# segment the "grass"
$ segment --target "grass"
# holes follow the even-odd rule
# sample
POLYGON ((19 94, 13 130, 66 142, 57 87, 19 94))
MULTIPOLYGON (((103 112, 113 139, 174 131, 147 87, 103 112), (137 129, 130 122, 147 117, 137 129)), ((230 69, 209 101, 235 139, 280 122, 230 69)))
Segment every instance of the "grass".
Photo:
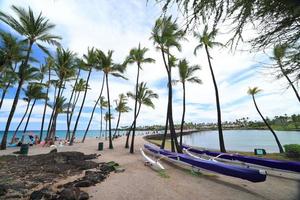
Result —
POLYGON ((170 178, 170 177, 166 172, 165 170, 159 170, 158 173, 159 176, 163 178, 170 178))
MULTIPOLYGON (((242 152, 238 151, 232 152, 234 151, 228 151, 228 153, 237 153, 241 155, 249 156, 253 156, 256 157, 272 159, 277 160, 297 161, 300 161, 300 159, 295 158, 291 158, 287 157, 286 156, 285 154, 275 153, 267 153, 267 154, 262 156, 254 155, 254 152, 242 152)), ((154 144, 157 145, 161 145, 162 140, 148 140, 149 142, 154 144)), ((171 144, 170 140, 166 140, 165 145, 165 149, 170 150, 171 148, 171 144)))

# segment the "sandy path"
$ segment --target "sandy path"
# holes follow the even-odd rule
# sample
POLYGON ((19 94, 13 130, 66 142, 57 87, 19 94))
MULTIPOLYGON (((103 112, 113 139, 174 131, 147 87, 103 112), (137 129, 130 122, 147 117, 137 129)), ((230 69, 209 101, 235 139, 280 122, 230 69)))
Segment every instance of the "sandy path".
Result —
MULTIPOLYGON (((270 172, 265 182, 261 183, 253 183, 243 180, 220 175, 214 176, 210 176, 205 173, 201 176, 193 176, 189 171, 184 170, 166 162, 161 162, 166 168, 166 173, 170 178, 162 178, 159 174, 143 164, 143 160, 139 152, 139 148, 146 142, 141 137, 137 137, 136 144, 136 153, 133 155, 128 153, 128 149, 124 149, 125 137, 114 140, 114 150, 107 149, 107 141, 105 141, 105 149, 101 152, 102 156, 99 157, 99 161, 109 161, 114 160, 127 170, 123 173, 111 174, 109 178, 96 186, 84 189, 90 194, 91 199, 98 200, 102 199, 119 200, 149 200, 159 199, 162 200, 179 200, 218 199, 226 200, 241 199, 245 200, 256 199, 284 200, 289 199, 300 200, 300 174, 290 174, 286 173, 270 172)), ((58 151, 80 151, 86 153, 100 153, 97 150, 97 144, 100 140, 92 139, 88 139, 84 144, 80 143, 70 146, 63 147, 58 151)), ((30 149, 30 154, 37 154, 49 152, 49 148, 34 147, 30 149)), ((7 154, 17 149, 9 149, 4 151, 0 151, 0 154, 7 154)))

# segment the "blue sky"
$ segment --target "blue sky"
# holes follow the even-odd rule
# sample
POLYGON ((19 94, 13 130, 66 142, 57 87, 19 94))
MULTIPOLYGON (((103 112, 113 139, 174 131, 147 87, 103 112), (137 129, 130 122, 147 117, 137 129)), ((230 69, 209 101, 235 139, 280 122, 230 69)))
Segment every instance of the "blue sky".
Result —
MULTIPOLYGON (((144 65, 141 74, 141 80, 145 81, 152 90, 159 94, 159 99, 154 101, 156 109, 143 108, 137 125, 164 124, 166 112, 167 98, 166 73, 159 53, 155 49, 150 39, 151 31, 156 19, 160 16, 160 6, 152 1, 136 0, 125 1, 117 0, 104 1, 92 0, 87 1, 75 0, 49 0, 45 1, 35 0, 1 0, 0 5, 1 10, 13 14, 10 8, 12 4, 27 7, 29 4, 36 13, 41 12, 56 26, 52 33, 62 36, 62 44, 64 48, 69 48, 80 56, 86 53, 88 47, 94 47, 106 51, 110 49, 114 50, 113 58, 115 62, 122 62, 131 48, 136 47, 138 43, 149 48, 148 56, 155 59, 157 63, 144 65)), ((263 63, 271 63, 266 53, 259 52, 254 54, 244 51, 229 52, 229 50, 216 48, 211 51, 213 65, 220 92, 220 98, 223 114, 223 121, 228 121, 243 117, 248 117, 253 120, 260 119, 255 110, 251 98, 247 94, 247 88, 257 86, 263 89, 262 95, 257 96, 257 101, 264 115, 270 116, 299 113, 298 103, 292 91, 286 89, 286 80, 277 81, 270 75, 272 71, 266 68, 263 63)), ((199 122, 216 122, 215 98, 213 86, 204 50, 200 50, 197 56, 193 56, 193 51, 198 42, 189 34, 186 41, 182 43, 183 51, 173 53, 179 58, 187 58, 191 64, 199 64, 202 69, 197 75, 203 80, 203 85, 187 84, 187 106, 186 121, 199 122)), ((85 129, 93 104, 99 93, 102 77, 102 73, 93 71, 90 84, 91 89, 88 93, 85 107, 79 125, 79 129, 85 129)), ((136 72, 136 65, 129 65, 125 75, 130 79, 126 81, 115 78, 110 78, 111 100, 116 99, 119 94, 134 90, 134 84, 136 72)), ((174 87, 174 116, 175 122, 180 123, 182 108, 182 96, 181 85, 179 84, 174 87)), ((3 108, 0 112, 0 130, 3 130, 11 104, 15 89, 13 88, 9 92, 3 108)), ((39 129, 43 108, 43 102, 39 102, 34 110, 29 129, 39 129)), ((15 129, 24 112, 26 103, 20 99, 11 129, 15 129)), ((121 126, 125 126, 131 123, 133 116, 133 112, 122 115, 121 126)), ((100 114, 98 109, 90 129, 99 129, 100 114)), ((62 115, 58 120, 58 129, 66 129, 65 121, 66 117, 62 115)), ((216 38, 223 43, 228 37, 221 28, 221 34, 216 38)), ((43 57, 38 49, 34 48, 34 56, 43 62, 43 57)), ((253 37, 254 32, 247 32, 244 37, 249 38, 253 37)), ((173 75, 174 79, 178 78, 177 69, 173 68, 173 75)), ((63 96, 69 97, 70 93, 67 89, 63 96)), ((7 29, 6 25, 0 24, 1 29, 7 29)), ((133 108, 133 103, 130 99, 129 104, 133 108)), ((245 44, 242 48, 250 48, 245 44)), ((87 74, 83 72, 83 79, 87 74)), ((78 107, 74 115, 77 116, 78 107)), ((113 120, 114 127, 117 120, 113 120)), ((48 108, 48 117, 51 112, 48 108)), ((53 47, 48 47, 53 51, 53 47)))

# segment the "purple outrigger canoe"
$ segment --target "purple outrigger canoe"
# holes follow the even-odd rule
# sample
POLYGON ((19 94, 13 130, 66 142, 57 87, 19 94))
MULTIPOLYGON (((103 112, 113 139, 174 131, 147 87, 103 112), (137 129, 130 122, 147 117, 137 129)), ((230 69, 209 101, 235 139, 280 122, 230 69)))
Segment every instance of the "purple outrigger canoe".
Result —
POLYGON ((262 182, 266 180, 266 172, 263 170, 252 169, 246 168, 239 166, 226 164, 224 163, 211 160, 197 159, 185 154, 171 152, 152 145, 145 144, 144 146, 146 150, 147 150, 156 155, 158 155, 166 157, 169 159, 193 166, 199 168, 229 176, 230 176, 247 180, 253 182, 262 182))
POLYGON ((234 161, 238 161, 251 164, 262 166, 270 168, 283 170, 296 172, 300 173, 300 162, 292 161, 283 161, 270 159, 260 158, 249 156, 245 156, 236 154, 232 154, 217 152, 210 151, 206 150, 202 150, 186 145, 182 145, 182 147, 193 153, 199 154, 203 154, 214 157, 219 157, 217 158, 224 159, 234 161))

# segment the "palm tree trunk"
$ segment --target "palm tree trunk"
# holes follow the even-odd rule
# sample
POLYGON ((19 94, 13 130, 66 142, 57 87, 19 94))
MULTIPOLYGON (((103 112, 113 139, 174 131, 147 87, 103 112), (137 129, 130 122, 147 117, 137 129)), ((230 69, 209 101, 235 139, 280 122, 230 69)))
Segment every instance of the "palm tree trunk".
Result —
POLYGON ((216 101, 217 111, 218 125, 219 139, 220 151, 224 153, 226 152, 224 141, 222 129, 221 114, 220 104, 219 99, 218 89, 214 74, 210 59, 210 56, 207 45, 205 45, 205 48, 209 65, 211 74, 213 81, 215 91, 216 101))
POLYGON ((101 137, 102 133, 102 120, 103 122, 102 117, 103 116, 102 113, 103 109, 102 111, 102 106, 100 106, 100 116, 101 114, 100 123, 100 132, 99 139, 101 137))
POLYGON ((77 128, 81 114, 82 110, 83 109, 86 97, 88 88, 88 85, 90 77, 92 71, 92 67, 90 67, 86 83, 86 86, 82 102, 77 118, 76 122, 75 123, 72 135, 70 142, 69 146, 70 145, 72 145, 74 141, 77 128))
POLYGON ((20 92, 23 84, 23 80, 21 79, 19 82, 18 88, 17 88, 16 92, 12 106, 10 113, 7 120, 6 126, 1 143, 0 149, 3 150, 7 149, 6 148, 7 138, 11 122, 18 103, 20 92))
POLYGON ((27 129, 30 119, 33 109, 36 103, 37 99, 34 99, 34 100, 29 113, 27 119, 25 127, 23 131, 24 134, 27 130, 27 129))
MULTIPOLYGON (((71 125, 73 117, 74 111, 80 96, 80 90, 79 92, 75 92, 74 96, 73 105, 72 103, 72 108, 69 120, 70 121, 66 123, 69 123, 68 126, 71 127, 71 125)), ((67 131, 66 138, 64 139, 69 140, 70 140, 70 136, 71 134, 70 132, 68 133, 67 131)))
MULTIPOLYGON (((165 144, 168 128, 168 122, 169 124, 168 118, 168 114, 167 114, 166 119, 165 128, 163 137, 161 147, 161 149, 164 149, 165 148, 165 144)), ((168 109, 168 105, 167 108, 167 113, 169 112, 168 109)))
POLYGON ((134 117, 132 137, 130 151, 130 153, 134 153, 134 141, 135 137, 136 121, 137 105, 137 100, 138 90, 139 78, 140 68, 140 64, 138 61, 137 65, 138 67, 136 80, 136 84, 135 99, 134 115, 134 117))
POLYGON ((109 120, 108 118, 109 124, 109 149, 113 149, 112 139, 111 128, 111 117, 110 102, 109 90, 108 79, 108 73, 106 73, 106 80, 107 92, 108 104, 108 108, 109 120))
MULTIPOLYGON (((43 139, 43 132, 45 119, 47 107, 48 101, 48 99, 50 98, 46 98, 45 101, 44 107, 42 120, 40 132, 40 136, 39 138, 41 142, 43 139)), ((48 79, 47 92, 46 90, 47 97, 49 96, 50 81, 51 77, 51 71, 49 66, 48 73, 48 79)))
MULTIPOLYGON (((65 139, 67 139, 69 137, 70 133, 70 128, 71 120, 69 116, 70 112, 69 113, 70 109, 71 103, 72 102, 75 90, 75 87, 78 81, 80 74, 81 69, 79 68, 75 82, 74 87, 73 86, 70 98, 68 105, 67 112, 67 133, 65 139)), ((75 94, 75 99, 76 97, 76 92, 75 94)))
MULTIPOLYGON (((91 114, 88 125, 85 132, 84 136, 82 140, 82 142, 84 142, 88 131, 92 120, 93 118, 94 113, 97 106, 102 96, 102 94, 104 86, 105 77, 103 73, 103 78, 102 83, 101 90, 98 98, 97 101, 96 101, 91 114)), ((102 119, 102 116, 101 117, 102 119)))
POLYGON ((118 128, 121 116, 121 112, 119 112, 118 117, 117 123, 114 134, 113 133, 113 138, 115 138, 118 128))
POLYGON ((268 128, 272 133, 275 139, 278 146, 279 150, 280 153, 284 153, 283 147, 282 146, 275 132, 274 131, 265 119, 261 113, 256 103, 254 95, 252 95, 252 98, 256 109, 262 119, 268 128))
POLYGON ((0 103, 0 110, 2 107, 2 105, 7 91, 11 84, 11 82, 9 82, 3 90, 2 93, 0 103))
POLYGON ((105 140, 107 140, 107 120, 104 121, 106 121, 105 124, 105 140))
POLYGON ((297 90, 288 76, 283 68, 281 61, 279 59, 278 64, 283 74, 287 80, 289 84, 292 88, 299 102, 300 102, 300 98, 299 94, 297 90))
POLYGON ((29 99, 28 101, 24 115, 23 115, 21 120, 18 125, 15 131, 10 143, 12 144, 14 141, 17 133, 25 118, 25 116, 26 116, 29 109, 30 103, 31 102, 29 99))
MULTIPOLYGON (((128 134, 127 132, 126 144, 125 142, 125 148, 129 148, 129 139, 131 131, 133 128, 134 122, 132 122, 132 126, 131 124, 128 134)), ((136 117, 135 116, 135 121, 139 115, 141 107, 141 103, 139 103, 139 106, 136 117)))
POLYGON ((182 140, 183 130, 185 115, 185 82, 181 83, 183 84, 183 111, 181 123, 181 127, 180 138, 180 146, 182 146, 182 140))

